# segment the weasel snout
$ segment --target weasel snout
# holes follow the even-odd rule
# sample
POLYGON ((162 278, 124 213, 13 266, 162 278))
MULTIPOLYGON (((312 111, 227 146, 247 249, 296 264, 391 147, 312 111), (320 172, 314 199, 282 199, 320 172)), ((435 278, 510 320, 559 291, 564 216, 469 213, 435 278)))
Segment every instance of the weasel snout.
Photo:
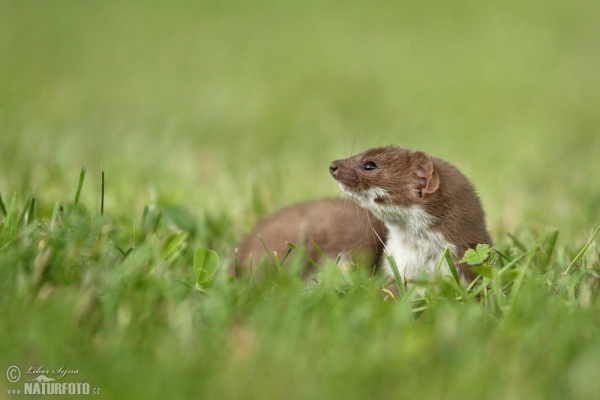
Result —
POLYGON ((329 167, 330 172, 333 178, 339 183, 341 183, 349 187, 356 187, 359 183, 359 177, 352 163, 350 163, 350 159, 342 159, 340 160, 336 160, 331 163, 329 167))
POLYGON ((338 163, 339 165, 339 160, 335 160, 337 161, 334 161, 330 164, 329 169, 331 174, 334 178, 337 177, 337 173, 339 168, 338 163))

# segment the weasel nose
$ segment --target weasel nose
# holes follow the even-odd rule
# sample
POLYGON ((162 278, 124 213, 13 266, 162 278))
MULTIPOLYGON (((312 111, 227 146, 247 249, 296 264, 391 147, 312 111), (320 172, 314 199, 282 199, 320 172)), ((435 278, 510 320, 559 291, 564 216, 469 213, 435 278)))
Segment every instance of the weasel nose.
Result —
POLYGON ((337 162, 335 161, 330 164, 329 168, 331 175, 335 177, 337 175, 338 167, 337 162))

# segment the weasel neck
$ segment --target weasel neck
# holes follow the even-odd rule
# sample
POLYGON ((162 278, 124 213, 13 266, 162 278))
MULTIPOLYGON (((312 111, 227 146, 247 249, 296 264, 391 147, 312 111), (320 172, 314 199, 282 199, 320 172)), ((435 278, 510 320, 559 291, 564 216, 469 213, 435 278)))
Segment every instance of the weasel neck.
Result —
MULTIPOLYGON (((446 246, 448 246, 452 254, 456 254, 456 246, 449 242, 442 232, 432 230, 433 217, 417 206, 412 206, 405 209, 401 215, 396 211, 394 219, 388 217, 384 219, 388 232, 385 248, 386 254, 393 257, 402 278, 405 283, 425 272, 435 274, 437 265, 446 246)), ((445 259, 440 268, 441 274, 450 274, 450 269, 445 259)), ((386 257, 383 261, 382 267, 387 273, 392 274, 392 270, 386 257)))
POLYGON ((373 213, 384 221, 389 230, 399 230, 412 237, 420 237, 429 236, 432 232, 431 228, 436 218, 426 212, 420 205, 412 205, 407 207, 391 205, 379 205, 372 208, 373 213))

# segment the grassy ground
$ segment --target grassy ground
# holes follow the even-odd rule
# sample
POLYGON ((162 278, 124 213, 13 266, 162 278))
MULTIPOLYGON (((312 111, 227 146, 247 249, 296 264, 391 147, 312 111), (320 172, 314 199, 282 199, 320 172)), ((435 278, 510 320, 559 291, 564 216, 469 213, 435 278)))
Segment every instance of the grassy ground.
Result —
POLYGON ((599 250, 593 232, 600 223, 600 35, 598 2, 385 2, 169 2, 153 5, 136 2, 23 2, 0 0, 0 192, 5 207, 0 207, 0 371, 16 364, 24 372, 19 384, 0 377, 0 397, 38 375, 25 373, 30 366, 77 369, 65 381, 91 383, 106 398, 398 398, 597 398, 600 391, 600 343, 599 250), (381 281, 357 271, 349 281, 325 267, 322 285, 309 289, 285 273, 260 287, 219 277, 200 295, 194 287, 193 253, 200 245, 218 251, 223 261, 237 240, 264 214, 296 201, 339 194, 326 168, 331 161, 371 147, 390 143, 420 149, 453 162, 469 176, 479 190, 498 251, 481 287, 469 292, 445 278, 420 283, 428 294, 407 293, 393 301, 381 301, 381 281), (87 171, 77 203, 78 178, 83 163, 87 171), (105 170, 104 212, 101 216, 101 169, 105 170))

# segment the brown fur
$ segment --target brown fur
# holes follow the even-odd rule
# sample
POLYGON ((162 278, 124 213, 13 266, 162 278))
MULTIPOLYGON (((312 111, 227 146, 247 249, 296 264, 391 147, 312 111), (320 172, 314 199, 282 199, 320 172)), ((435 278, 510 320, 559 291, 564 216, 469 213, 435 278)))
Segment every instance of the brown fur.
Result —
MULTIPOLYGON (((448 242, 456 246, 459 259, 468 248, 474 248, 478 244, 491 244, 492 240, 486 229, 484 212, 474 188, 467 178, 455 167, 449 163, 438 158, 429 156, 420 151, 410 150, 392 146, 381 148, 374 148, 344 160, 333 161, 330 170, 335 179, 351 191, 359 192, 374 188, 384 189, 388 193, 375 199, 377 205, 389 205, 404 206, 419 205, 435 220, 429 229, 442 233, 448 242), (366 171, 365 167, 370 162, 375 163, 378 168, 366 171)), ((472 274, 465 265, 458 266, 466 277, 473 278, 472 274)), ((377 214, 387 222, 392 222, 377 214)))
MULTIPOLYGON (((235 271, 235 264, 231 267, 229 273, 237 276, 247 274, 251 254, 254 269, 262 258, 262 264, 271 262, 259 238, 260 234, 270 252, 276 252, 281 261, 289 249, 288 243, 299 245, 308 256, 318 262, 322 261, 320 255, 312 243, 316 243, 327 257, 334 259, 341 254, 352 262, 360 263, 370 267, 376 265, 382 253, 385 239, 385 225, 371 213, 352 202, 344 199, 325 199, 293 205, 281 210, 262 221, 237 247, 238 271, 235 271)), ((294 258, 295 254, 290 254, 288 260, 294 258)))

